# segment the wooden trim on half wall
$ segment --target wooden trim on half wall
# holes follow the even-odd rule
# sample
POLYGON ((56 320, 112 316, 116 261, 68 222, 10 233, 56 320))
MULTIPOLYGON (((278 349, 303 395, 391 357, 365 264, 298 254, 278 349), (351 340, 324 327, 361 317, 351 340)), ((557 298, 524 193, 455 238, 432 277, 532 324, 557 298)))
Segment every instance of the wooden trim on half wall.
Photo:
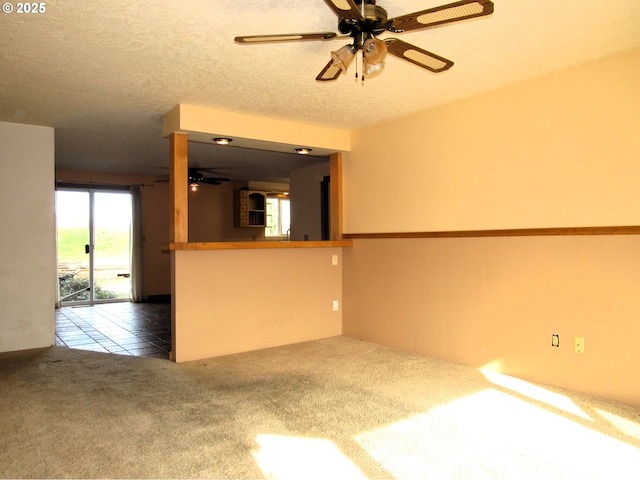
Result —
POLYGON ((546 228, 512 229, 476 230, 421 232, 405 232, 371 233, 343 234, 343 239, 380 239, 403 238, 445 238, 478 237, 519 236, 562 236, 585 235, 640 235, 640 226, 603 226, 601 227, 568 227, 546 228))

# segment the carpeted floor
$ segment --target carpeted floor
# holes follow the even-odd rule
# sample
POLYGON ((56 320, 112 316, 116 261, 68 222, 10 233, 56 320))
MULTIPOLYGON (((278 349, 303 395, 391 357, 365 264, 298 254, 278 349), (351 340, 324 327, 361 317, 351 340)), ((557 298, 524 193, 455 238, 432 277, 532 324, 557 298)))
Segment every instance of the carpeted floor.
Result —
POLYGON ((640 470, 640 410, 555 388, 545 387, 348 338, 336 338, 182 364, 154 358, 122 356, 56 347, 37 351, 0 354, 0 478, 369 478, 426 479, 569 478, 636 479, 640 470))

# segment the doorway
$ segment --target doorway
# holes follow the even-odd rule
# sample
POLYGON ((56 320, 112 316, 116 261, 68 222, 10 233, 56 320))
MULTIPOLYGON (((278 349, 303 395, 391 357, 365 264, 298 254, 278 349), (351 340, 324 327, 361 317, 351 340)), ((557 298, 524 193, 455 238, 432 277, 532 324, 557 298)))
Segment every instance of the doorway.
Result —
POLYGON ((56 194, 56 216, 58 276, 60 292, 59 297, 61 305, 81 304, 85 305, 130 300, 131 292, 131 239, 132 201, 130 192, 92 189, 57 189, 56 194))
POLYGON ((321 183, 321 240, 326 241, 331 240, 331 225, 330 216, 331 212, 330 197, 330 176, 324 176, 321 183))

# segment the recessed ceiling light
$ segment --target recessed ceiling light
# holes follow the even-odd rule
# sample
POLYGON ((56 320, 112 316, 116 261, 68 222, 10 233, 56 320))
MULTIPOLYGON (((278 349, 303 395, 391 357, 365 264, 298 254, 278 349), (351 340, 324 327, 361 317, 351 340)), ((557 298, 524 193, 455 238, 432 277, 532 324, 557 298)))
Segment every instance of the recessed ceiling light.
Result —
POLYGON ((295 148, 295 150, 298 154, 305 155, 309 154, 312 150, 311 148, 295 148))
POLYGON ((213 139, 216 144, 223 145, 227 145, 232 142, 232 139, 228 138, 215 138, 213 139))

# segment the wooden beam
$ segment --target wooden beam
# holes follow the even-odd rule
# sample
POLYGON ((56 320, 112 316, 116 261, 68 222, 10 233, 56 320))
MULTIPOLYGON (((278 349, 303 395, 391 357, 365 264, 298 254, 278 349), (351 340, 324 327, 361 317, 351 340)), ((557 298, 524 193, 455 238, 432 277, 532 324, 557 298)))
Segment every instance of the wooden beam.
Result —
POLYGON ((342 210, 342 153, 335 153, 330 156, 330 209, 331 241, 341 241, 343 237, 342 210))
POLYGON ((517 236, 556 236, 597 235, 640 235, 640 226, 630 225, 628 226, 573 227, 532 228, 524 229, 507 229, 456 231, 405 232, 369 233, 344 234, 345 239, 393 239, 401 238, 405 239, 414 238, 457 238, 480 237, 517 236))
POLYGON ((170 242, 188 242, 188 151, 187 134, 181 133, 172 133, 170 136, 170 207, 171 211, 170 224, 170 242))

